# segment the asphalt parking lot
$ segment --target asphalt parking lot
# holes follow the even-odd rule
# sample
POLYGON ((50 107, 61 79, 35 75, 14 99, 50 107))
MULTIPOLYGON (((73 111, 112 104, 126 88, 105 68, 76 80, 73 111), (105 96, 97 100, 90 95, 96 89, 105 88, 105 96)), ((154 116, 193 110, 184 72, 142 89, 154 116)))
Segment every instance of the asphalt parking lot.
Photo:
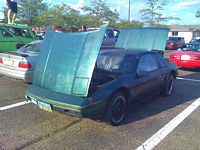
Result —
MULTIPOLYGON (((147 101, 139 105, 133 107, 128 110, 127 116, 123 124, 117 127, 113 127, 103 122, 96 120, 78 118, 56 112, 47 112, 30 103, 15 107, 8 107, 4 110, 1 109, 14 104, 25 101, 23 94, 24 90, 30 85, 26 84, 19 80, 8 78, 4 76, 0 76, 0 146, 0 150, 7 150, 14 149, 18 150, 25 149, 49 149, 70 150, 76 149, 85 150, 102 149, 129 150, 136 149, 163 127, 200 97, 200 70, 179 70, 179 79, 176 80, 175 85, 175 90, 172 96, 168 97, 164 97, 157 95, 151 98, 147 101)), ((178 150, 200 150, 200 127, 199 129, 200 120, 199 116, 200 110, 199 106, 195 111, 190 114, 184 121, 160 142, 158 144, 154 149, 159 150, 178 150)))

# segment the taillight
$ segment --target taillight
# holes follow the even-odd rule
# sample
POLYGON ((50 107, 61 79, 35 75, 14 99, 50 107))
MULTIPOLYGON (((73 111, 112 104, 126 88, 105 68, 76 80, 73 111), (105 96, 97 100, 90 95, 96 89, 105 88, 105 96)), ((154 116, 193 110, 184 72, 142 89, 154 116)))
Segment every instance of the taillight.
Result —
POLYGON ((200 56, 194 56, 194 60, 200 60, 200 56))
POLYGON ((170 57, 171 58, 175 58, 178 57, 174 54, 171 54, 170 57))
POLYGON ((0 58, 0 64, 3 64, 3 60, 4 59, 0 58))
POLYGON ((18 66, 20 68, 28 68, 26 69, 32 68, 31 64, 28 62, 23 62, 21 61, 18 66))

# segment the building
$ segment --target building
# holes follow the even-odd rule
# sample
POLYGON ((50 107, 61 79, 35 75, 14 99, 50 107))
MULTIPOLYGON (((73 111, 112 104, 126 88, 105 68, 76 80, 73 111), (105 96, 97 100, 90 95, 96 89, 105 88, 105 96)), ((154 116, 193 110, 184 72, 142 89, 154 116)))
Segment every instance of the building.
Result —
POLYGON ((168 36, 175 36, 184 37, 186 43, 188 43, 191 39, 196 38, 200 38, 200 25, 172 25, 171 24, 170 29, 168 36))

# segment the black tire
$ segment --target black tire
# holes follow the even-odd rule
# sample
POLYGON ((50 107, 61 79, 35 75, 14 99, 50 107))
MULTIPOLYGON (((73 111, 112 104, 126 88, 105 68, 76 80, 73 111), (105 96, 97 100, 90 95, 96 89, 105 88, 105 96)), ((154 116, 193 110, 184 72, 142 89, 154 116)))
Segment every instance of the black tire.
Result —
POLYGON ((172 95, 172 93, 174 89, 174 77, 171 75, 170 75, 163 90, 162 93, 164 96, 168 96, 172 95))
POLYGON ((114 94, 113 95, 108 104, 104 119, 106 119, 104 120, 111 123, 111 125, 116 126, 120 124, 124 120, 126 112, 127 103, 127 99, 124 95, 123 93, 119 92, 118 92, 114 94))

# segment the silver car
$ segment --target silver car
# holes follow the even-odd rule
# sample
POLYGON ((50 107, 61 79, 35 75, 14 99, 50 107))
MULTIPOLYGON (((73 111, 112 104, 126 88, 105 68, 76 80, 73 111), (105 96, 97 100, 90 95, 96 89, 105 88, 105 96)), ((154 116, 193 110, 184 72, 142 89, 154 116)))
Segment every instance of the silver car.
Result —
POLYGON ((34 70, 38 55, 38 53, 42 44, 42 40, 36 40, 20 48, 16 51, 10 52, 0 53, 0 74, 18 79, 22 79, 25 82, 32 82, 34 70))

